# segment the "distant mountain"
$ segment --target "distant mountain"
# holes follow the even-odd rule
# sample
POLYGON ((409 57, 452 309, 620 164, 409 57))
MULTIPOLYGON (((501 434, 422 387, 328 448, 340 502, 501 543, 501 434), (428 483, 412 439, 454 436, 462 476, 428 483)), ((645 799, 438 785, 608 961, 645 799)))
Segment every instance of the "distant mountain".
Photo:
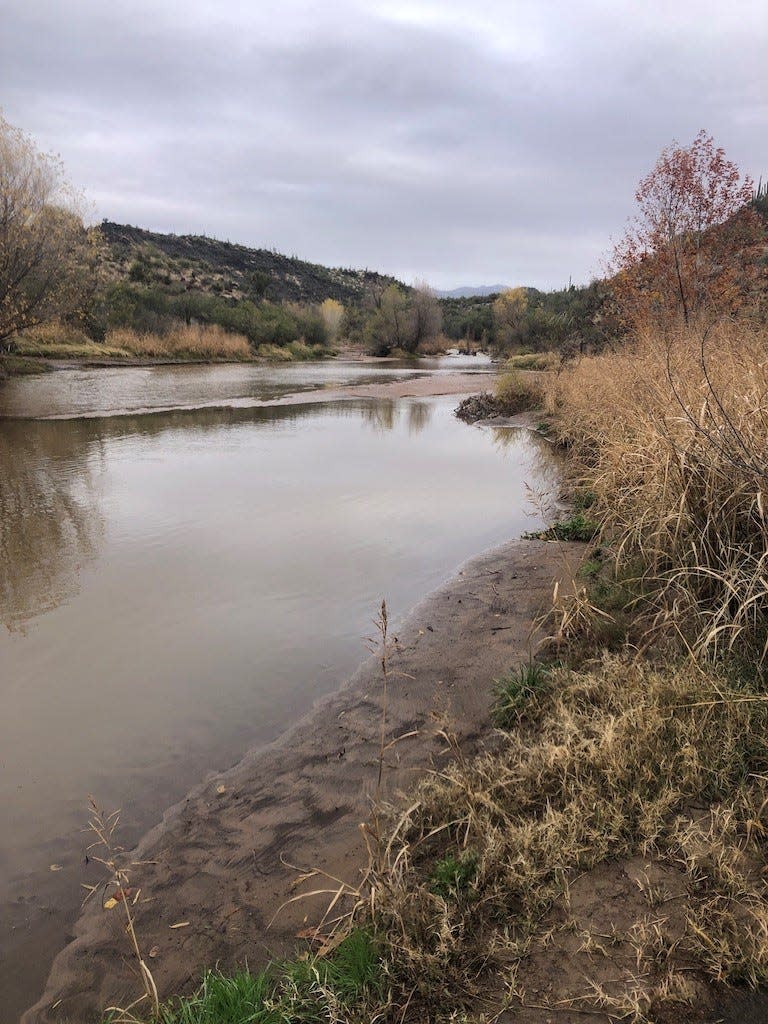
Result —
POLYGON ((451 290, 436 290, 435 293, 439 298, 459 298, 480 297, 495 294, 507 290, 509 286, 500 284, 489 286, 480 286, 476 287, 468 286, 459 287, 451 290))
POLYGON ((265 298, 275 302, 319 302, 331 297, 346 304, 361 302, 370 293, 378 293, 390 284, 396 283, 409 290, 394 278, 367 270, 330 268, 265 249, 256 249, 203 236, 166 234, 152 232, 133 226, 104 221, 100 227, 107 246, 102 265, 107 278, 132 282, 176 294, 186 291, 213 293, 227 299, 265 298))

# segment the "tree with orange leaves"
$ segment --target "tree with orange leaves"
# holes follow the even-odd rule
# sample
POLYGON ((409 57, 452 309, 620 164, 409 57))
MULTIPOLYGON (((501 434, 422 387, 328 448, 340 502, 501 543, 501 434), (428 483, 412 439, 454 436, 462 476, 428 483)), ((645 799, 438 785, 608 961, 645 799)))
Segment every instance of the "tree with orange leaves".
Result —
POLYGON ((624 321, 633 326, 649 323, 666 326, 681 320, 686 324, 695 318, 735 313, 749 301, 760 272, 760 257, 765 245, 764 228, 751 203, 754 185, 749 178, 742 179, 737 166, 725 157, 725 153, 703 129, 689 147, 672 146, 663 151, 653 170, 641 180, 635 196, 640 209, 613 253, 613 291, 624 321))

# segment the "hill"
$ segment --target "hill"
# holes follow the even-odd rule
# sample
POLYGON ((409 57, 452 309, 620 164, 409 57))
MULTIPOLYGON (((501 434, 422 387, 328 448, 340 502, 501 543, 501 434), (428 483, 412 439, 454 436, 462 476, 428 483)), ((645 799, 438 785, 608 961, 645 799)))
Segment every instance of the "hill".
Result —
POLYGON ((106 277, 114 281, 127 280, 177 294, 184 291, 211 293, 224 299, 265 298, 275 302, 317 303, 329 298, 348 304, 358 304, 370 293, 379 292, 389 285, 397 282, 395 278, 367 270, 327 267, 265 249, 252 248, 203 236, 164 234, 104 220, 100 226, 105 245, 103 268, 106 277))

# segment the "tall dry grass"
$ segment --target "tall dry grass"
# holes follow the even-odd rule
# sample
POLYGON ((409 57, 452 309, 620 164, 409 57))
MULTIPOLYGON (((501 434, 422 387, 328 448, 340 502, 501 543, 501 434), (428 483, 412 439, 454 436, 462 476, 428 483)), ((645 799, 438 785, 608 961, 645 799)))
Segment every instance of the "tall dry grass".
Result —
POLYGON ((635 566, 645 594, 655 597, 656 625, 674 628, 699 654, 747 645, 765 660, 768 636, 768 330, 742 322, 722 322, 707 330, 692 327, 663 335, 648 330, 619 352, 588 358, 548 381, 546 401, 560 439, 569 446, 577 472, 596 497, 592 512, 599 517, 624 572, 628 566, 635 566))
POLYGON ((129 329, 114 330, 107 335, 106 343, 109 348, 122 350, 133 356, 149 358, 190 358, 231 360, 250 359, 253 354, 248 342, 243 335, 231 333, 216 325, 182 325, 174 327, 165 334, 139 333, 129 329))

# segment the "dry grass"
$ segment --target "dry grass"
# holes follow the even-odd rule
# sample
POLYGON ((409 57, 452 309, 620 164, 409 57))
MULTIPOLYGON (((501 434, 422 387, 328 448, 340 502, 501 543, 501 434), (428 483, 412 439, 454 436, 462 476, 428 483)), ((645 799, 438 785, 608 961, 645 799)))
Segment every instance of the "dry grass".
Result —
POLYGON ((503 415, 514 415, 518 413, 539 407, 543 399, 543 392, 541 384, 536 374, 523 372, 514 368, 508 368, 498 378, 493 392, 499 409, 499 413, 503 415))
POLYGON ((522 353, 509 357, 506 364, 507 368, 514 368, 519 370, 542 371, 549 371, 557 369, 561 362, 561 357, 557 352, 551 351, 550 352, 534 353, 522 353))
POLYGON ((120 349, 98 344, 90 339, 81 331, 58 323, 52 322, 28 329, 13 338, 13 351, 21 356, 46 358, 77 359, 122 358, 125 353, 120 349))
MULTIPOLYGON (((368 915, 389 943, 388 969, 396 1005, 411 1007, 402 1019, 439 1020, 442 1009, 471 1005, 489 985, 515 991, 517 969, 543 931, 570 929, 569 886, 577 875, 606 862, 639 854, 665 862, 681 874, 686 910, 678 934, 671 937, 650 926, 630 935, 644 968, 637 983, 607 995, 598 984, 579 1000, 581 1007, 635 1005, 639 1021, 643 1010, 680 997, 675 975, 681 963, 713 980, 760 983, 768 980, 768 884, 762 871, 768 824, 768 702, 730 691, 725 679, 701 672, 692 662, 665 669, 608 657, 589 671, 554 670, 546 687, 533 693, 514 730, 500 738, 497 748, 469 761, 459 757, 446 771, 435 773, 419 786, 406 810, 393 813, 383 864, 371 866, 368 915), (441 895, 432 881, 446 859, 471 860, 475 870, 452 895, 441 895), (713 805, 709 814, 692 808, 713 805)), ((666 893, 648 886, 649 904, 660 906, 666 893)))
POLYGON ((133 357, 157 359, 191 359, 244 360, 252 358, 253 353, 247 340, 243 335, 231 333, 216 325, 180 325, 163 334, 140 334, 130 329, 121 329, 110 332, 106 339, 107 348, 119 350, 133 357))
POLYGON ((768 425, 768 332, 748 324, 727 322, 705 332, 693 328, 665 336, 648 332, 620 352, 586 359, 547 382, 547 401, 560 440, 568 445, 578 473, 597 497, 591 512, 601 520, 619 565, 640 564, 644 591, 655 596, 656 625, 672 628, 699 653, 751 646, 761 660, 766 655, 768 596, 768 470, 764 457, 768 425))
POLYGON ((19 355, 67 359, 89 359, 93 360, 134 358, 172 360, 180 359, 245 360, 253 358, 253 352, 245 336, 228 332, 216 325, 178 325, 165 334, 139 333, 129 329, 119 329, 109 332, 104 343, 96 343, 79 330, 56 323, 49 323, 26 331, 14 339, 14 349, 19 355))

